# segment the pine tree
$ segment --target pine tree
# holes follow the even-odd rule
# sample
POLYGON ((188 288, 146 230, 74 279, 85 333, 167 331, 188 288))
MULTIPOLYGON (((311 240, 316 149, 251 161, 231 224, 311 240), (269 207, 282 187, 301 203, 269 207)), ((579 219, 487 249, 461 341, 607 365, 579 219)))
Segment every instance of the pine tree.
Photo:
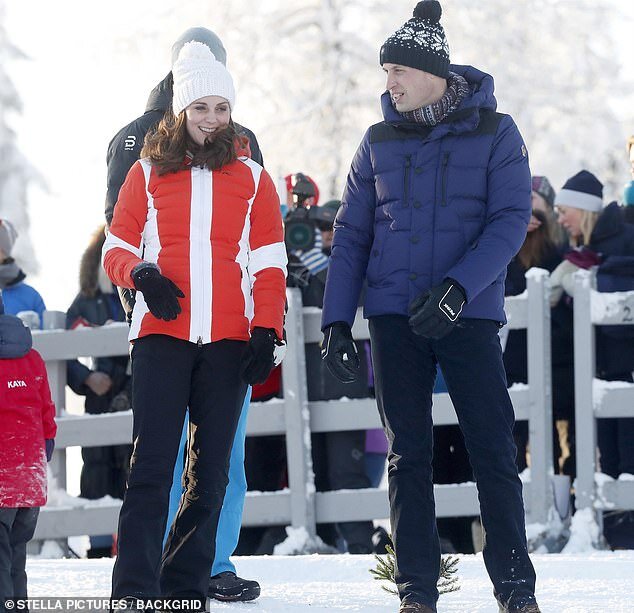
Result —
MULTIPOLYGON (((377 565, 375 569, 370 569, 370 573, 373 575, 375 580, 390 582, 389 586, 381 585, 382 589, 397 596, 398 592, 390 585, 395 583, 395 554, 392 546, 386 544, 386 556, 374 555, 377 561, 377 565)), ((456 575, 457 571, 458 559, 454 556, 447 556, 441 558, 439 579, 437 585, 438 590, 441 595, 447 593, 458 591, 460 589, 459 580, 456 575)))

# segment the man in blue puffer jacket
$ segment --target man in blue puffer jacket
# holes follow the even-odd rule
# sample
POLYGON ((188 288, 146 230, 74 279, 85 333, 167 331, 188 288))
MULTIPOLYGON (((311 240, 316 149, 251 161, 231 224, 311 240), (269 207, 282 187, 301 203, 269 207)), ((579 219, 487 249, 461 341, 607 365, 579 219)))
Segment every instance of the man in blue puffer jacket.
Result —
POLYGON ((531 211, 531 179, 526 148, 512 117, 496 113, 492 77, 471 67, 450 65, 445 33, 439 22, 442 8, 436 0, 419 1, 413 16, 381 47, 380 62, 388 78, 382 101, 384 121, 368 129, 352 163, 337 220, 324 301, 322 355, 334 375, 347 382, 355 379, 359 364, 350 333, 362 284, 367 279, 365 315, 369 319, 378 405, 390 444, 388 472, 392 531, 396 555, 396 578, 403 612, 436 612, 440 554, 433 499, 431 402, 437 364, 441 367, 464 435, 477 483, 486 538, 483 556, 501 611, 537 612, 534 569, 528 555, 521 484, 515 466, 514 415, 507 389, 498 331, 504 323, 504 283, 506 267, 523 243, 531 211))

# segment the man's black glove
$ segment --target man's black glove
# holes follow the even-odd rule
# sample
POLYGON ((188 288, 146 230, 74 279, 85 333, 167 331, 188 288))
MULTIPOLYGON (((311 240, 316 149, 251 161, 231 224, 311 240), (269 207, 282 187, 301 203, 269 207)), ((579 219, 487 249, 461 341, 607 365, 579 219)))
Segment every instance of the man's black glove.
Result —
POLYGON ((166 321, 174 320, 182 310, 177 298, 185 298, 184 293, 169 279, 161 274, 157 267, 151 266, 144 266, 136 269, 132 272, 132 278, 135 288, 142 293, 149 310, 157 318, 166 321))
POLYGON ((466 299, 464 290, 454 279, 446 279, 442 284, 424 292, 409 305, 409 324, 415 333, 426 338, 439 339, 449 334, 456 324, 466 299))
POLYGON ((344 383, 352 383, 357 379, 360 363, 356 347, 354 343, 350 327, 346 322, 334 322, 325 328, 321 349, 321 356, 332 375, 344 383))
POLYGON ((268 377, 275 365, 274 354, 278 339, 275 330, 259 327, 255 327, 251 333, 251 337, 247 345, 242 359, 241 372, 242 379, 250 385, 263 383, 268 377))

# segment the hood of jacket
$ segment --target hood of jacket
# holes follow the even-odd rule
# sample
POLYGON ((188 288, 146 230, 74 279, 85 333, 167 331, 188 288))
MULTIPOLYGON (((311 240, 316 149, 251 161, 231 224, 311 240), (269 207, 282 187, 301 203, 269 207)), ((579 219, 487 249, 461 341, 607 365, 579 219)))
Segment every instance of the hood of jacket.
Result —
POLYGON ((102 227, 96 231, 91 240, 81 259, 79 273, 79 285, 81 294, 90 297, 94 297, 97 293, 99 289, 99 272, 101 265, 101 251, 106 238, 102 227))
POLYGON ((25 356, 32 349, 32 338, 30 330, 18 317, 6 314, 0 314, 0 359, 17 358, 25 356))
MULTIPOLYGON (((494 81, 492 76, 471 66, 451 65, 449 70, 461 76, 468 82, 470 92, 462 101, 458 108, 432 129, 430 135, 434 138, 441 138, 444 134, 466 132, 476 129, 479 121, 479 111, 483 109, 496 110, 497 102, 494 93, 494 81)), ((386 90, 381 97, 381 103, 384 120, 391 125, 408 126, 417 125, 404 118, 392 105, 390 94, 386 90)), ((425 126, 419 126, 423 128, 430 129, 425 126)))
POLYGON ((159 111, 163 113, 168 109, 171 104, 173 95, 173 81, 172 74, 170 71, 165 78, 154 87, 149 96, 146 106, 145 112, 159 111))
POLYGON ((622 210, 616 202, 612 202, 604 208, 598 218, 595 226, 591 234, 590 245, 606 240, 623 232, 625 222, 623 216, 622 210))

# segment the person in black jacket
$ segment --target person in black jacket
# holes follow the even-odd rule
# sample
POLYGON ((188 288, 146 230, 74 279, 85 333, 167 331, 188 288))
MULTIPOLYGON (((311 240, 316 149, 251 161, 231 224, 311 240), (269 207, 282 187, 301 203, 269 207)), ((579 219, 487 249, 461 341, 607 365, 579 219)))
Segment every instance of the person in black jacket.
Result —
MULTIPOLYGON (((103 224, 95 233, 81 260, 80 269, 80 290, 66 313, 66 329, 101 326, 109 322, 124 321, 125 316, 115 289, 100 265, 101 251, 105 237, 103 224)), ((95 357, 91 369, 76 360, 67 361, 67 383, 76 394, 85 396, 85 411, 89 414, 99 414, 130 409, 130 377, 128 369, 129 356, 95 357)), ((100 447, 86 447, 82 449, 83 465, 80 480, 80 496, 89 499, 97 499, 106 496, 123 499, 132 449, 130 444, 100 447)), ((113 535, 90 536, 91 546, 87 553, 89 558, 108 557, 112 555, 113 535)))
MULTIPOLYGON (((172 103, 173 87, 172 71, 150 92, 145 113, 118 131, 108 146, 107 159, 108 171, 105 210, 106 223, 110 226, 120 189, 131 166, 139 159, 146 135, 154 129, 172 103)), ((210 580, 208 596, 223 601, 244 601, 256 599, 260 593, 260 587, 257 581, 240 578, 235 571, 235 567, 229 558, 238 542, 240 522, 246 489, 246 481, 242 467, 240 479, 235 479, 230 475, 219 525, 215 559, 210 580)), ((219 37, 212 31, 202 27, 192 27, 182 33, 172 46, 172 66, 185 43, 192 41, 200 42, 208 46, 217 60, 226 66, 226 51, 219 37)), ((246 419, 249 403, 250 391, 245 400, 231 456, 231 464, 244 464, 244 441, 246 429, 246 419)), ((251 159, 263 166, 262 156, 256 137, 249 129, 234 123, 237 132, 248 137, 251 159)), ((170 518, 175 513, 180 495, 180 475, 177 470, 182 464, 177 461, 174 484, 170 498, 170 518)), ((120 297, 129 322, 134 304, 134 291, 119 288, 120 297)), ((184 457, 184 436, 179 451, 179 458, 184 457)))
MULTIPOLYGON (((561 420, 567 422, 567 444, 569 453, 560 468, 562 451, 556 426, 553 427, 554 474, 562 473, 574 477, 575 473, 574 436, 574 383, 572 311, 563 295, 551 310, 551 337, 553 408, 553 422, 561 420)), ((505 296, 519 295, 526 290, 526 273, 530 268, 537 267, 552 272, 563 259, 563 248, 553 242, 550 216, 544 211, 534 209, 527 230, 527 236, 520 250, 507 267, 507 276, 505 282, 505 296)), ((527 329, 509 331, 503 357, 509 385, 528 382, 527 341, 527 329)), ((514 431, 516 444, 518 448, 517 463, 520 472, 527 468, 528 422, 522 421, 515 424, 514 431)))
MULTIPOLYGON (((579 269, 597 265, 597 287, 599 291, 612 291, 634 289, 634 226, 625 222, 622 209, 615 201, 603 208, 603 185, 592 173, 583 170, 568 180, 557 196, 556 203, 560 222, 569 232, 572 244, 578 248, 567 254, 565 259, 551 275, 551 305, 559 292, 573 293, 573 275, 579 269)), ((633 382, 632 373, 634 369, 634 340, 629 327, 598 326, 596 330, 596 376, 602 380, 633 382)), ((622 474, 634 474, 634 418, 598 419, 597 426, 597 440, 600 453, 601 471, 616 479, 622 474)), ((607 512, 604 517, 604 536, 613 549, 634 548, 634 512, 607 512)))

